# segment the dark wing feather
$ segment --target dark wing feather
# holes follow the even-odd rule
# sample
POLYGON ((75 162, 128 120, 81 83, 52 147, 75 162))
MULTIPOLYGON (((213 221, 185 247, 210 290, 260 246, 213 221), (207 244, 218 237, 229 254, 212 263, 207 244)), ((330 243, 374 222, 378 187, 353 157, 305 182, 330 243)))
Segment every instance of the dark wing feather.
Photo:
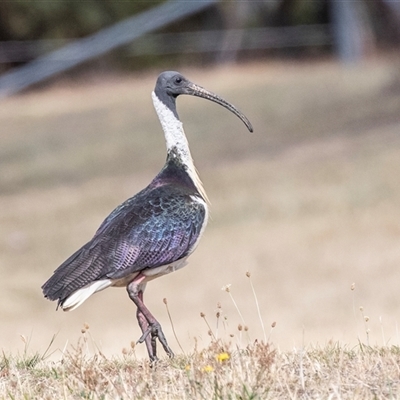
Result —
POLYGON ((52 276, 42 287, 44 295, 51 300, 61 299, 62 300, 66 299, 71 293, 93 281, 91 277, 98 275, 101 275, 101 272, 105 265, 105 261, 104 257, 101 253, 100 248, 90 248, 91 241, 76 252, 55 270, 52 276))
POLYGON ((103 279, 119 279, 137 271, 169 264, 189 254, 199 236, 205 217, 205 209, 203 204, 193 199, 193 194, 181 189, 159 187, 151 190, 144 190, 115 209, 100 226, 92 240, 86 244, 62 264, 42 287, 45 296, 52 300, 59 299, 61 304, 70 294, 92 282, 103 279))

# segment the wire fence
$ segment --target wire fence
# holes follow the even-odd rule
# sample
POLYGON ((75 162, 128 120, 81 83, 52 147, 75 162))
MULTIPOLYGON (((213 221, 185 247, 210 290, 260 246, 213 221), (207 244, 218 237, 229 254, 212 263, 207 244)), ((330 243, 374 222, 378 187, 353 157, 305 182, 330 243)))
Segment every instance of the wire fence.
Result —
POLYGON ((216 3, 219 0, 207 0, 188 2, 170 0, 158 6, 113 25, 85 38, 77 40, 64 46, 60 49, 39 57, 28 64, 11 71, 0 77, 0 98, 11 95, 56 74, 67 70, 89 60, 102 55, 114 49, 127 44, 141 36, 196 13, 216 3))
MULTIPOLYGON (((126 46, 125 56, 132 56, 178 54, 211 52, 220 53, 226 51, 225 41, 227 37, 237 39, 230 42, 236 44, 230 47, 229 51, 272 49, 289 47, 320 46, 332 44, 333 40, 330 32, 329 25, 304 25, 299 26, 268 28, 217 30, 184 32, 176 33, 159 33, 147 34, 135 40, 126 46)), ((0 42, 0 63, 27 62, 65 46, 69 41, 65 39, 55 40, 19 41, 0 42)), ((80 54, 74 56, 80 59, 80 54)), ((59 61, 53 57, 54 61, 59 61)))
POLYGON ((290 47, 313 46, 320 46, 332 44, 332 39, 328 25, 309 25, 301 26, 270 28, 237 29, 188 32, 160 34, 150 34, 140 38, 129 46, 128 51, 128 55, 138 56, 145 55, 180 54, 190 53, 213 52, 219 53, 227 51, 270 49, 290 47), (228 41, 233 44, 228 50, 225 45, 226 37, 234 40, 228 41))

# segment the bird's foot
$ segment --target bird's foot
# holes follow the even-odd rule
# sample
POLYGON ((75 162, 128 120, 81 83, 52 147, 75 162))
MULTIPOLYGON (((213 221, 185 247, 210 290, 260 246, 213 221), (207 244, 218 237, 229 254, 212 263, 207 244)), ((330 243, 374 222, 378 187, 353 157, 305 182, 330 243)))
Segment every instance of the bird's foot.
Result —
POLYGON ((174 354, 170 348, 160 325, 157 321, 156 323, 150 324, 148 328, 144 331, 141 337, 139 338, 138 343, 142 343, 145 341, 149 334, 151 334, 151 341, 153 352, 150 356, 152 362, 157 360, 156 351, 156 338, 158 338, 168 356, 173 359, 174 354))

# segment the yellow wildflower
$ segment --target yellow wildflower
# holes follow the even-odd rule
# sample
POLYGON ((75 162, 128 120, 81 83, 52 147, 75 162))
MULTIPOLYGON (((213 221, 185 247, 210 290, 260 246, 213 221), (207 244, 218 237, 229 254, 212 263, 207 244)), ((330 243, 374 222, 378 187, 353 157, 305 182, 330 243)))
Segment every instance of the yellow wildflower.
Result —
POLYGON ((205 365, 207 366, 203 367, 202 371, 204 372, 208 372, 209 373, 214 371, 214 368, 210 365, 205 365))
POLYGON ((216 357, 216 360, 221 363, 230 359, 230 355, 226 352, 221 352, 223 353, 219 353, 216 357))

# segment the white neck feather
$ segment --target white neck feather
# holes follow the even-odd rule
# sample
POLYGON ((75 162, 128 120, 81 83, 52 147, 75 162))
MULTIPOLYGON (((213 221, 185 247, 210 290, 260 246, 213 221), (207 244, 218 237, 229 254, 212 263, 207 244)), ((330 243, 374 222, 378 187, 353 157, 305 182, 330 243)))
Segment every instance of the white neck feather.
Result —
POLYGON ((167 149, 169 151, 174 148, 177 150, 182 161, 187 167, 187 172, 204 200, 209 201, 203 187, 202 183, 197 173, 189 148, 188 142, 183 129, 182 123, 164 103, 160 101, 156 94, 152 91, 152 97, 153 103, 163 129, 165 137, 167 149))

